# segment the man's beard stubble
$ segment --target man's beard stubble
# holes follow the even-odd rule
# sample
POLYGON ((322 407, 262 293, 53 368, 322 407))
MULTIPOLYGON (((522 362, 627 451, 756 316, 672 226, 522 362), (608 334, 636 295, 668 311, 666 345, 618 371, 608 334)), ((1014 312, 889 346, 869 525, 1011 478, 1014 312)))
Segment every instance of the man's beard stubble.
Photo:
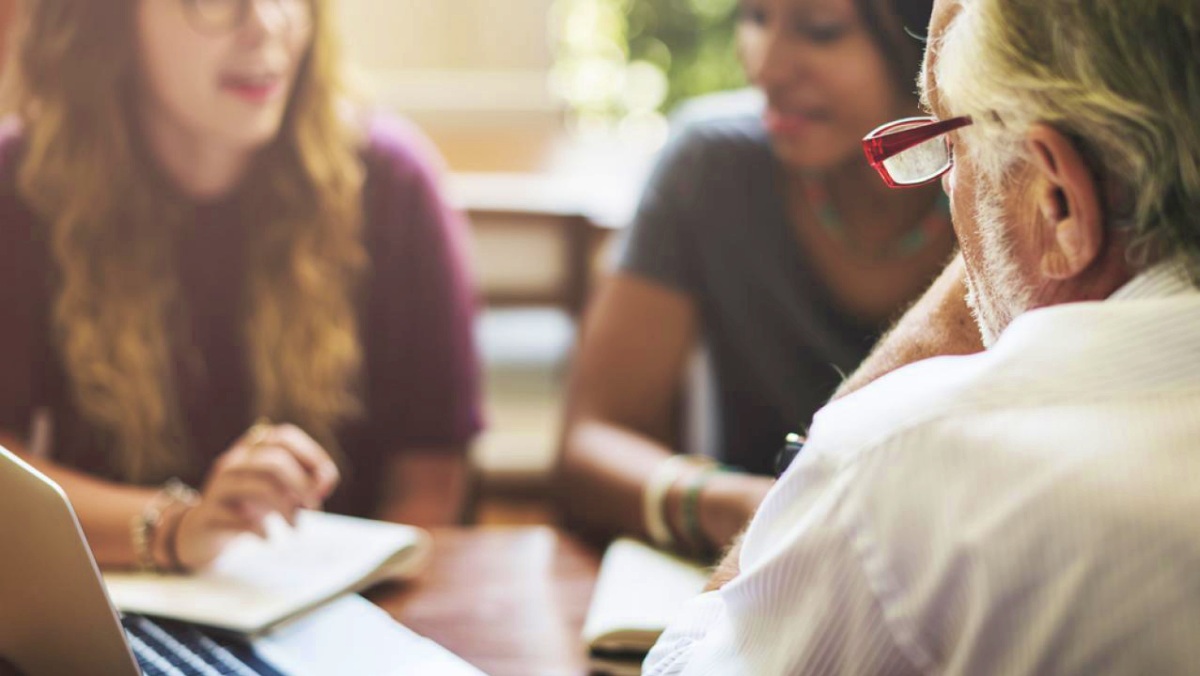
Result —
POLYGON ((980 330, 985 347, 991 347, 1012 320, 1032 305, 1032 293, 1022 281, 1008 229, 1010 224, 1005 207, 1005 198, 994 186, 996 182, 984 180, 982 175, 975 188, 975 210, 974 219, 980 247, 981 269, 967 276, 967 303, 980 330))

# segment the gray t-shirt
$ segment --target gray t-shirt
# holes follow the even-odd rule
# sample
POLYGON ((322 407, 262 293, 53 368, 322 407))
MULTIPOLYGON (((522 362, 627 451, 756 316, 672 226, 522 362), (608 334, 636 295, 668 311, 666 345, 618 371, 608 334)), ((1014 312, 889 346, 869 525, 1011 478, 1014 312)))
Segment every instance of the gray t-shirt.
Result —
POLYGON ((881 327, 865 324, 839 310, 812 271, 788 216, 781 188, 783 170, 773 154, 759 115, 739 114, 692 124, 668 145, 646 187, 618 263, 619 270, 647 278, 691 297, 698 306, 702 334, 715 376, 720 433, 717 454, 722 461, 762 475, 773 473, 775 458, 789 432, 802 431, 847 373, 856 367, 876 341, 881 327))

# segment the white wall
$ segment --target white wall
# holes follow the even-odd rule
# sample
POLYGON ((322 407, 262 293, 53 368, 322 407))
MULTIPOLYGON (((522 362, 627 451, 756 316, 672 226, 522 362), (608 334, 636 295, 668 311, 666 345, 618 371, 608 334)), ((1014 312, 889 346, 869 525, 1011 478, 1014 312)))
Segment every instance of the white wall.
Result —
POLYGON ((551 57, 546 38, 547 15, 553 0, 337 0, 354 54, 363 65, 373 68, 463 68, 544 69, 549 66, 551 57))
POLYGON ((553 0, 338 0, 348 56, 361 70, 379 101, 415 115, 447 113, 469 123, 471 115, 485 111, 538 114, 559 111, 559 104, 549 95, 546 80, 553 59, 548 37, 548 13, 553 0))

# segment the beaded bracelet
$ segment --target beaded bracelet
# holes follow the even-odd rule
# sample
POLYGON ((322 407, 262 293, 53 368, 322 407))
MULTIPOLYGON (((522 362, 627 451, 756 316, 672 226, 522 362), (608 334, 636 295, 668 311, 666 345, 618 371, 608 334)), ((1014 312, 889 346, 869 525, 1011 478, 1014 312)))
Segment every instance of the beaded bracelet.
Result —
POLYGON ((170 572, 183 572, 187 569, 180 560, 178 549, 178 536, 182 520, 187 513, 198 504, 198 500, 185 505, 181 508, 179 514, 169 523, 169 528, 165 533, 165 537, 164 548, 166 552, 170 572))
POLYGON ((683 534, 691 546, 694 553, 699 554, 706 553, 707 547, 706 538, 701 528, 698 511, 699 498, 702 491, 714 474, 725 470, 721 465, 713 465, 704 468, 693 476, 685 487, 681 501, 681 518, 683 530, 683 534))
POLYGON ((146 572, 163 572, 154 556, 154 544, 164 515, 170 507, 177 505, 192 506, 198 502, 198 493, 179 480, 174 478, 165 483, 155 496, 149 501, 140 514, 134 516, 131 522, 131 538, 139 570, 146 572))

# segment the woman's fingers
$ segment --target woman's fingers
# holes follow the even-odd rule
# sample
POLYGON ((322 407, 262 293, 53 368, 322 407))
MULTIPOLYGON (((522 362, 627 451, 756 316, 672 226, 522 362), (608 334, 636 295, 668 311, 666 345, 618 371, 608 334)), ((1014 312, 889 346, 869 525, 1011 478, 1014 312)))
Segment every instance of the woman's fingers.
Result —
MULTIPOLYGON (((263 437, 257 444, 249 445, 241 442, 219 459, 214 467, 210 482, 226 473, 251 471, 263 474, 265 480, 278 484, 285 490, 297 495, 304 506, 315 508, 327 495, 328 481, 322 480, 309 469, 311 462, 306 456, 315 452, 310 449, 301 454, 293 449, 295 441, 280 434, 271 433, 263 437)), ((332 470, 336 482, 336 466, 332 470)))
POLYGON ((272 512, 277 513, 294 526, 301 508, 318 508, 340 479, 336 465, 325 450, 303 431, 292 425, 277 426, 259 422, 239 438, 232 447, 214 463, 205 486, 201 503, 186 515, 186 526, 182 521, 178 545, 187 564, 196 567, 207 565, 218 555, 234 534, 248 532, 263 538, 268 537, 267 519, 272 512))
POLYGON ((218 533, 238 533, 249 532, 263 539, 268 537, 265 514, 258 518, 248 515, 239 502, 231 505, 216 505, 208 523, 209 528, 218 533))
POLYGON ((332 492, 340 479, 340 474, 335 463, 326 451, 304 431, 293 425, 282 425, 274 428, 270 438, 271 442, 289 451, 311 479, 314 493, 322 501, 332 492))
POLYGON ((292 491, 271 471, 252 468, 236 468, 224 473, 215 480, 205 498, 234 512, 243 518, 260 520, 272 512, 277 512, 291 523, 295 523, 297 513, 304 503, 304 497, 292 491))
POLYGON ((214 465, 206 485, 201 508, 205 512, 204 529, 210 538, 219 538, 221 533, 249 532, 267 538, 266 518, 275 511, 294 526, 301 508, 318 508, 339 481, 339 473, 335 464, 325 450, 307 434, 293 425, 274 425, 258 423, 245 433, 214 465))
POLYGON ((257 477, 277 488, 280 492, 294 496, 301 505, 307 505, 316 493, 310 477, 290 452, 278 446, 258 447, 247 453, 241 461, 231 468, 233 472, 257 477))

